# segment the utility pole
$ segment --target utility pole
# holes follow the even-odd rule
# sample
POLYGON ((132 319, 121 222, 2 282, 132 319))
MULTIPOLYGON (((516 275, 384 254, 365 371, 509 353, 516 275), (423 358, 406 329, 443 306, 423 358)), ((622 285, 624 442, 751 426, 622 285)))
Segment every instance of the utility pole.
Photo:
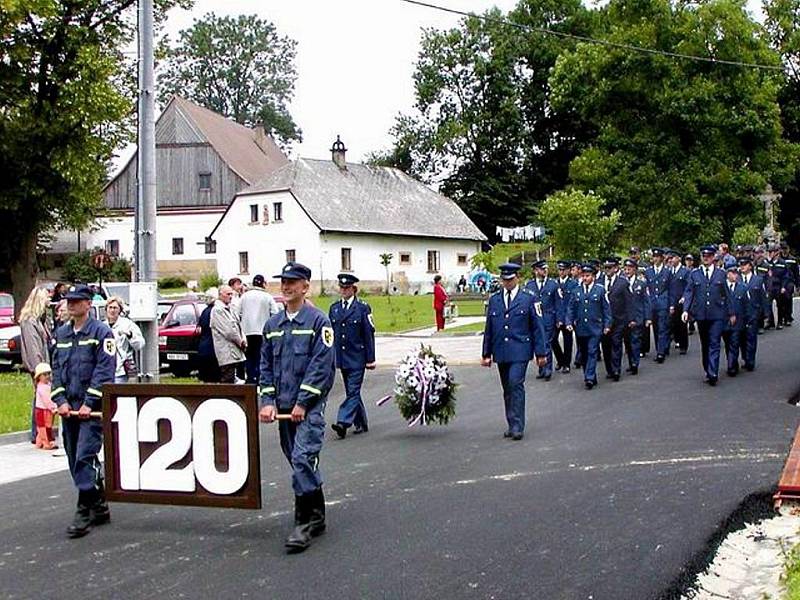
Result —
MULTIPOLYGON (((153 0, 138 0, 138 57, 139 91, 138 105, 137 200, 135 214, 136 240, 136 282, 156 282, 156 178, 155 161, 155 85, 154 62, 154 15, 153 0)), ((158 382, 159 376, 158 326, 156 319, 140 322, 145 341, 145 347, 141 355, 142 381, 146 383, 158 382)), ((156 309, 154 304, 153 313, 154 318, 156 309)))

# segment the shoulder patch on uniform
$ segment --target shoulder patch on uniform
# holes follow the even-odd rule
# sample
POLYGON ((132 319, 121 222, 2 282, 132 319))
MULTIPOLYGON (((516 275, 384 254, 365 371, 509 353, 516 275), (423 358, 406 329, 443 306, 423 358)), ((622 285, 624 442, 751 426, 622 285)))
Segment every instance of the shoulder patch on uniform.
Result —
POLYGON ((538 302, 534 302, 534 305, 537 316, 541 318, 543 315, 541 302, 536 301, 538 302))
POLYGON ((372 328, 375 329, 374 321, 372 313, 368 313, 367 316, 369 322, 372 328))
POLYGON ((116 346, 114 338, 106 338, 103 343, 103 348, 104 352, 110 356, 115 356, 116 352, 116 346))
POLYGON ((324 345, 329 348, 332 347, 334 339, 334 333, 332 327, 324 326, 322 329, 322 340, 324 345))

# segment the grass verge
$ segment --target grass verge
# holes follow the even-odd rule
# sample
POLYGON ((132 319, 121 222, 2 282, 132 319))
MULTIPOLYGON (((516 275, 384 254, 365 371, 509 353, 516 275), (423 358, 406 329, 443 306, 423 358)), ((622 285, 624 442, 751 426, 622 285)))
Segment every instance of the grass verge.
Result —
POLYGON ((800 544, 790 550, 786 557, 785 571, 782 578, 785 589, 783 600, 800 600, 800 544))
POLYGON ((33 397, 33 387, 29 376, 25 373, 13 372, 2 372, 0 376, 0 434, 26 430, 30 427, 30 423, 33 397))

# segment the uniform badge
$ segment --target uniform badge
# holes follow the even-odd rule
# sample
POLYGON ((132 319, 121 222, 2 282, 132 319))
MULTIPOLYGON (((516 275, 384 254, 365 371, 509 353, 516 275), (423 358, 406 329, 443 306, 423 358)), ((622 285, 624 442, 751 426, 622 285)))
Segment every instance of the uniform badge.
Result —
POLYGON ((543 316, 541 302, 534 302, 534 305, 537 316, 541 318, 543 316))
POLYGON ((322 328, 322 340, 325 346, 329 348, 333 346, 334 335, 333 328, 327 326, 322 328))
POLYGON ((104 340, 103 347, 104 352, 110 356, 115 356, 116 352, 116 346, 114 338, 108 338, 104 340))
POLYGON ((370 312, 367 316, 369 322, 374 331, 375 330, 374 319, 373 321, 373 316, 370 312))

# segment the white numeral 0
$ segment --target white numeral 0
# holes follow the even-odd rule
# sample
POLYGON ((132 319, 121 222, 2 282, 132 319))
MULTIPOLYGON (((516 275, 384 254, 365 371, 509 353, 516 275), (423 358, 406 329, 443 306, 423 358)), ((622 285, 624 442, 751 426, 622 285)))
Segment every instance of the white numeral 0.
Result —
POLYGON ((137 402, 135 397, 118 397, 117 408, 112 421, 118 424, 119 475, 120 487, 125 490, 146 490, 192 492, 196 490, 196 481, 211 493, 223 495, 234 493, 246 482, 249 472, 247 426, 246 415, 240 406, 228 399, 214 398, 204 401, 196 410, 193 418, 182 403, 172 397, 155 397, 146 402, 137 416, 137 402), (216 469, 213 424, 218 421, 225 423, 228 435, 228 470, 223 472, 216 469), (170 421, 172 436, 167 443, 159 447, 140 465, 139 442, 158 442, 158 422, 161 418, 170 421), (191 448, 193 452, 193 461, 178 470, 168 467, 184 457, 191 448))

